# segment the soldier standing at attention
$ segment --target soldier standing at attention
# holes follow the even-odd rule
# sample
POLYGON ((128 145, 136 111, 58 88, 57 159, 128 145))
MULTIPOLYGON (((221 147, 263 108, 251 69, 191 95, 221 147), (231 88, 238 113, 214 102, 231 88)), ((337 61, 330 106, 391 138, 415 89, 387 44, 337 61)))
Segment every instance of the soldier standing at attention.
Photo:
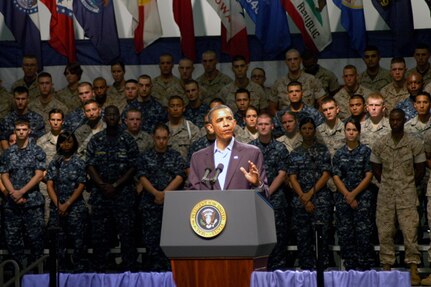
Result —
POLYGON ((4 193, 6 200, 4 208, 5 224, 5 237, 8 250, 21 267, 23 267, 35 261, 43 255, 43 239, 44 219, 43 214, 44 198, 39 189, 39 183, 43 177, 43 173, 46 167, 45 161, 46 157, 44 152, 29 136, 31 131, 29 122, 24 120, 18 120, 15 124, 16 143, 4 152, 0 166, 1 179, 6 189, 4 193), (24 248, 30 248, 31 251, 30 256, 24 254, 24 248))
POLYGON ((134 269, 138 252, 135 247, 133 231, 135 222, 135 210, 136 194, 132 178, 135 172, 135 164, 139 153, 137 145, 133 137, 119 126, 120 116, 118 108, 113 105, 106 107, 104 118, 106 125, 106 129, 94 135, 90 140, 87 146, 87 157, 86 161, 87 171, 91 178, 92 188, 89 202, 92 207, 92 240, 94 252, 94 266, 97 271, 102 271, 106 269, 106 255, 109 249, 109 229, 111 228, 109 219, 112 218, 115 225, 115 230, 119 232, 123 268, 122 271, 130 271, 134 269))
POLYGON ((165 193, 180 188, 185 178, 185 162, 179 152, 168 147, 169 135, 169 128, 164 124, 158 124, 154 129, 153 134, 154 148, 140 155, 138 162, 138 170, 137 174, 144 189, 144 191, 139 206, 139 213, 142 219, 142 236, 147 252, 144 260, 144 271, 166 271, 171 269, 168 258, 164 254, 160 247, 161 228, 165 193))
POLYGON ((418 201, 416 185, 420 183, 425 173, 426 158, 422 142, 414 136, 404 132, 405 114, 401 109, 393 109, 389 116, 389 121, 391 132, 377 140, 373 146, 370 160, 372 164, 373 173, 380 183, 380 187, 377 200, 377 207, 376 220, 380 244, 380 259, 384 270, 390 270, 395 261, 394 235, 396 231, 396 221, 403 234, 405 250, 405 263, 409 265, 412 285, 419 285, 421 282, 416 265, 421 263, 420 254, 417 245, 417 229, 419 225, 419 217, 417 209, 418 201))

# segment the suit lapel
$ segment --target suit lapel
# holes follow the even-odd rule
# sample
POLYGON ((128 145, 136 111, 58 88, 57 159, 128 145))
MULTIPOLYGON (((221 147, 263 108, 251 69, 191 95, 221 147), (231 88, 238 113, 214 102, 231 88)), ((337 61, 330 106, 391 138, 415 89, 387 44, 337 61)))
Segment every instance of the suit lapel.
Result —
POLYGON ((229 185, 235 173, 236 172, 240 172, 238 166, 240 162, 240 160, 241 146, 240 148, 235 140, 234 142, 229 162, 229 166, 227 172, 225 180, 224 189, 229 185))

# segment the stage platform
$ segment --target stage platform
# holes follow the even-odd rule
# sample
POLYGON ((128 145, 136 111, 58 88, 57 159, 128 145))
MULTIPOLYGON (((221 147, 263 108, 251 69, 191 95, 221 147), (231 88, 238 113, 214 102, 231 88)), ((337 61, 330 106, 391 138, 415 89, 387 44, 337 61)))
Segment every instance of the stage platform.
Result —
MULTIPOLYGON (((127 272, 119 274, 98 274, 94 273, 72 274, 60 274, 58 287, 74 287, 78 286, 97 287, 176 287, 171 272, 159 273, 133 273, 127 272)), ((372 270, 363 272, 355 271, 329 271, 324 273, 325 287, 410 287, 410 278, 408 272, 395 270, 393 271, 379 272, 372 270)), ((304 271, 276 271, 274 272, 253 272, 251 276, 251 287, 280 287, 284 286, 295 287, 317 287, 316 278, 316 272, 304 271)), ((49 286, 49 274, 41 274, 39 275, 25 275, 22 280, 22 287, 44 287, 49 286)))

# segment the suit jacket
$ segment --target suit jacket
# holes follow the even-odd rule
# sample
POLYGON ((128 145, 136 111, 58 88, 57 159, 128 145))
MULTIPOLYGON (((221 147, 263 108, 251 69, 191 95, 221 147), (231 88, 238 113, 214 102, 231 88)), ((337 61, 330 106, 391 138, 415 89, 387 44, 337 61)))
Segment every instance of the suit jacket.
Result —
MULTIPOLYGON (((250 184, 240 170, 240 167, 244 167, 247 171, 249 166, 248 160, 252 161, 257 167, 259 171, 260 179, 264 184, 264 186, 261 191, 268 195, 267 176, 263 164, 263 156, 259 148, 248 144, 241 143, 235 140, 233 145, 225 182, 224 190, 233 189, 254 189, 258 188, 250 184)), ((190 166, 190 170, 187 189, 194 190, 210 190, 212 189, 210 184, 206 182, 201 182, 201 180, 204 175, 206 167, 212 170, 208 177, 209 178, 213 178, 215 173, 214 154, 214 148, 215 142, 213 144, 196 152, 192 156, 190 166)), ((215 190, 221 190, 221 189, 218 179, 213 188, 215 190)))

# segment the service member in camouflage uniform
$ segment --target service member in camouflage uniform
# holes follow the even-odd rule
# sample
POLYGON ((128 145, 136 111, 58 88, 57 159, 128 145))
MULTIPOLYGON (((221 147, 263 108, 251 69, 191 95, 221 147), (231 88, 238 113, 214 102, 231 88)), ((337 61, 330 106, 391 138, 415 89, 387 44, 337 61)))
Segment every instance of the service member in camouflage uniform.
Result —
POLYGON ((188 99, 188 104, 185 108, 184 117, 189 120, 201 129, 205 125, 203 120, 204 116, 209 110, 209 105, 202 102, 200 88, 198 82, 194 80, 188 80, 184 85, 185 93, 188 99))
POLYGON ((39 191, 39 183, 43 177, 43 173, 46 167, 45 158, 45 154, 41 148, 35 144, 34 140, 29 138, 30 132, 30 125, 28 121, 17 121, 15 124, 15 133, 18 141, 3 153, 0 167, 1 179, 6 189, 5 193, 6 201, 4 208, 5 227, 5 238, 8 249, 14 259, 19 263, 21 267, 31 263, 43 255, 44 226, 43 211, 44 200, 43 196, 39 191), (27 246, 31 252, 30 256, 24 255, 24 250, 27 246))
MULTIPOLYGON (((56 146, 58 151, 56 158, 50 162, 47 171, 46 177, 49 196, 51 200, 49 222, 49 226, 56 226, 60 227, 62 232, 57 235, 57 239, 65 243, 63 246, 59 244, 59 248, 72 246, 74 250, 72 257, 73 267, 76 272, 82 272, 85 270, 81 259, 85 256, 84 241, 88 211, 82 196, 86 180, 85 162, 79 158, 76 153, 78 146, 78 141, 74 135, 68 132, 64 132, 59 135, 56 146)), ((61 251, 57 253, 64 259, 64 255, 61 251)))
POLYGON ((14 110, 5 117, 0 123, 0 138, 1 144, 3 151, 9 147, 8 142, 9 136, 14 132, 15 126, 15 122, 18 120, 28 121, 31 129, 30 137, 36 140, 40 137, 45 133, 45 126, 43 118, 41 115, 28 109, 29 99, 29 94, 28 89, 22 86, 14 88, 14 110))
POLYGON ((259 134, 259 138, 249 143, 258 147, 262 152, 264 159, 264 167, 267 174, 269 189, 270 201, 274 209, 275 221, 276 227, 277 243, 270 255, 268 259, 268 270, 274 270, 286 268, 288 237, 287 231, 288 231, 287 205, 287 201, 283 191, 283 188, 285 180, 289 153, 283 144, 277 141, 272 138, 272 132, 273 126, 271 118, 268 114, 261 114, 257 119, 257 130, 259 134))
POLYGON ((367 270, 374 266, 374 247, 372 241, 374 214, 374 210, 376 195, 374 194, 376 190, 371 188, 370 184, 373 177, 369 160, 371 152, 371 149, 364 145, 359 143, 361 127, 360 123, 352 119, 345 123, 345 132, 346 144, 340 149, 336 151, 332 161, 333 169, 332 168, 334 182, 338 191, 335 195, 336 217, 336 224, 342 259, 346 270, 354 269, 367 270))
POLYGON ((14 82, 11 87, 12 95, 16 87, 22 86, 28 89, 29 93, 29 99, 35 99, 39 94, 37 80, 38 66, 38 62, 37 58, 33 55, 24 55, 22 62, 22 68, 24 73, 24 77, 14 82))
POLYGON ((359 79, 359 83, 365 87, 375 92, 379 92, 383 87, 390 83, 392 79, 391 79, 389 71, 385 69, 380 66, 380 53, 377 47, 371 45, 366 47, 364 51, 363 60, 367 67, 365 71, 360 74, 359 79))
POLYGON ((209 50, 202 53, 202 65, 204 69, 204 73, 196 79, 201 87, 205 89, 205 94, 202 95, 202 99, 204 103, 209 104, 212 99, 216 96, 223 87, 231 83, 232 79, 217 69, 217 65, 218 61, 216 53, 213 51, 209 50))
POLYGON ((161 105, 152 95, 152 86, 153 88, 151 77, 147 75, 141 75, 138 79, 138 85, 140 101, 139 109, 142 114, 142 130, 148 133, 152 133, 154 128, 157 123, 165 123, 167 120, 167 113, 165 109, 161 105))
POLYGON ((133 137, 119 127, 120 116, 118 108, 114 106, 108 106, 105 110, 104 118, 107 128, 93 136, 87 146, 87 171, 91 178, 92 188, 89 202, 92 207, 92 240, 94 252, 94 266, 97 271, 105 270, 106 257, 109 247, 109 228, 108 223, 112 223, 111 217, 115 225, 115 230, 119 232, 123 270, 134 270, 137 256, 134 240, 135 209, 136 195, 132 178, 135 172, 135 166, 139 151, 133 137))
POLYGON ((78 89, 79 98, 81 103, 81 106, 70 112, 65 117, 63 128, 68 131, 73 132, 82 125, 85 124, 85 116, 83 106, 87 101, 94 98, 94 94, 92 84, 88 82, 83 82, 79 84, 78 89))
POLYGON ((366 99, 372 91, 359 83, 358 78, 357 70, 355 66, 351 65, 346 65, 343 69, 343 77, 344 85, 334 96, 334 98, 337 102, 340 112, 338 117, 342 120, 346 119, 349 115, 349 103, 350 97, 356 94, 362 95, 366 99))
POLYGON ((200 129, 190 121, 185 119, 183 114, 185 109, 184 103, 181 97, 177 96, 170 96, 168 103, 168 113, 169 121, 166 123, 168 127, 170 132, 169 143, 169 147, 179 152, 185 161, 187 156, 189 148, 192 142, 198 139, 200 135, 200 129))
POLYGON ((406 81, 405 76, 406 70, 406 64, 404 58, 400 57, 395 57, 391 59, 391 64, 390 73, 392 78, 392 82, 385 86, 380 91, 385 100, 385 104, 388 111, 390 111, 395 108, 397 104, 409 97, 409 93, 406 86, 406 81))
POLYGON ((144 191, 139 206, 139 211, 142 221, 142 238, 147 251, 143 262, 145 271, 165 271, 170 270, 170 266, 169 261, 164 254, 159 245, 160 241, 164 197, 166 192, 179 189, 183 182, 185 177, 185 163, 178 151, 168 148, 169 130, 166 125, 162 124, 156 126, 153 133, 154 149, 144 153, 138 158, 138 170, 137 174, 144 189, 144 191))
POLYGON ((383 96, 379 93, 371 93, 367 99, 367 109, 369 117, 361 124, 361 137, 360 142, 372 148, 374 142, 379 138, 385 135, 390 131, 390 127, 388 119, 385 116, 385 112, 386 110, 383 96))
POLYGON ((419 225, 419 217, 417 209, 418 201, 415 185, 420 183, 424 175, 426 158, 422 142, 414 136, 404 132, 405 115, 402 110, 393 109, 388 117, 391 128, 391 132, 374 143, 370 160, 373 168, 373 175, 381 182, 378 195, 376 220, 380 244, 380 260, 383 265, 384 270, 389 270, 395 262, 394 235, 396 231, 396 223, 397 221, 404 237, 405 255, 405 263, 410 266, 412 286, 420 284, 420 278, 416 266, 421 263, 420 254, 417 245, 417 229, 419 225))
POLYGON ((412 72, 407 78, 406 83, 407 90, 409 94, 407 98, 397 104, 396 107, 402 109, 406 114, 406 121, 407 121, 414 117, 417 113, 414 104, 416 95, 423 90, 431 94, 431 86, 427 89, 428 86, 423 89, 423 80, 422 75, 416 72, 412 72))
POLYGON ((329 267, 329 252, 328 231, 332 217, 333 203, 332 192, 325 186, 330 176, 331 166, 331 159, 330 154, 326 146, 317 142, 315 138, 316 128, 314 121, 310 117, 305 117, 300 122, 300 132, 303 138, 303 143, 290 154, 287 171, 292 188, 295 193, 292 202, 294 224, 296 229, 296 233, 298 250, 299 266, 303 269, 312 269, 316 268, 314 245, 314 230, 319 222, 322 226, 322 263, 324 267, 329 267))

